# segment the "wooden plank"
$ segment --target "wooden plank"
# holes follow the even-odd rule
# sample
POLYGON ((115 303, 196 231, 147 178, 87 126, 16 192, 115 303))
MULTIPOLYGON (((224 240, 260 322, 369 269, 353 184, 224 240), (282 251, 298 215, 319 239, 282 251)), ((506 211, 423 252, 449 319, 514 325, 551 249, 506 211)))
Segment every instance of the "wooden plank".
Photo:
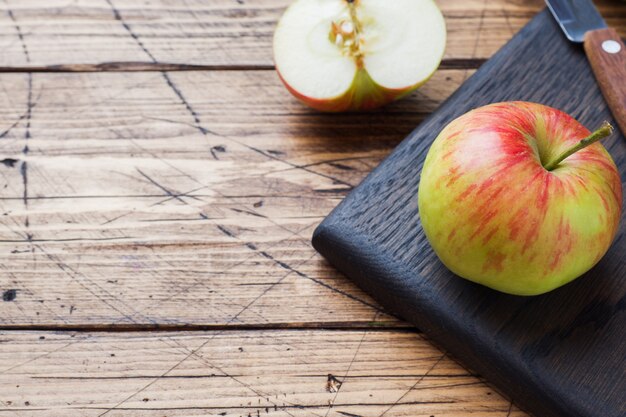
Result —
POLYGON ((0 159, 12 161, 0 165, 0 291, 16 290, 11 302, 0 303, 0 324, 6 328, 47 326, 76 327, 120 327, 275 326, 368 326, 375 320, 377 325, 404 326, 394 318, 381 312, 374 302, 319 258, 309 244, 313 228, 421 119, 456 88, 471 71, 441 71, 415 95, 382 111, 366 114, 322 115, 308 110, 287 93, 273 71, 130 73, 7 74, 0 77, 0 131, 6 131, 0 143, 0 159))
POLYGON ((411 332, 367 331, 308 331, 123 333, 0 332, 0 411, 3 415, 46 416, 172 416, 195 415, 246 416, 325 416, 329 417, 374 416, 502 417, 523 417, 527 416, 472 374, 461 367, 421 336, 411 332))
MULTIPOLYGON (((237 1, 232 0, 188 1, 181 3, 163 0, 140 3, 130 0, 83 0, 69 3, 64 0, 9 0, 0 5, 0 67, 41 68, 60 66, 62 70, 89 70, 120 69, 119 62, 200 65, 212 67, 266 68, 272 66, 271 42, 275 23, 291 0, 237 1)), ((475 68, 509 40, 526 22, 545 5, 541 0, 507 2, 475 0, 437 0, 446 18, 448 30, 448 45, 443 66, 467 66, 475 68)), ((609 24, 614 25, 622 35, 626 35, 626 22, 623 8, 617 2, 604 0, 597 3, 609 24)), ((124 69, 146 70, 146 65, 122 65, 124 69)))

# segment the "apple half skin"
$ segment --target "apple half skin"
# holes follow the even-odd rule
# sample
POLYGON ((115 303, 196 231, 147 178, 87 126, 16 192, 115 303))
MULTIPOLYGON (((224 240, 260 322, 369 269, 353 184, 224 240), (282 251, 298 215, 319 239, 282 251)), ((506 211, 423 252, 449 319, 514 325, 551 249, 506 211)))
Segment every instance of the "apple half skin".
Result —
POLYGON ((622 207, 622 187, 618 171, 610 155, 600 143, 596 143, 570 156, 550 172, 542 165, 590 134, 589 130, 564 112, 539 104, 523 102, 495 103, 476 109, 456 119, 443 129, 429 150, 421 175, 418 196, 419 213, 424 231, 435 252, 447 268, 459 276, 502 292, 519 295, 536 295, 550 291, 571 281, 588 271, 606 254, 618 230, 622 207))

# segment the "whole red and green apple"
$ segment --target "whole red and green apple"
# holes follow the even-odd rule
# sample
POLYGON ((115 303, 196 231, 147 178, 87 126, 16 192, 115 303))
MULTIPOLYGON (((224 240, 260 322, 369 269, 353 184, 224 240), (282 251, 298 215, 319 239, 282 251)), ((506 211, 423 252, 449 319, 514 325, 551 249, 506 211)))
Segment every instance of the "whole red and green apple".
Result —
POLYGON ((611 133, 610 125, 606 124, 593 134, 568 114, 547 106, 526 102, 506 102, 485 106, 468 112, 447 125, 431 145, 422 170, 418 196, 419 213, 424 231, 435 252, 446 267, 459 276, 506 293, 521 295, 536 295, 550 291, 571 281, 588 271, 605 255, 615 236, 620 221, 622 205, 622 188, 619 173, 608 151, 597 140, 611 133))
POLYGON ((378 107, 403 96, 425 83, 438 67, 444 52, 446 40, 446 31, 443 16, 433 0, 296 0, 281 17, 275 32, 273 45, 276 68, 282 81, 293 95, 313 108, 324 111, 368 110, 378 107))

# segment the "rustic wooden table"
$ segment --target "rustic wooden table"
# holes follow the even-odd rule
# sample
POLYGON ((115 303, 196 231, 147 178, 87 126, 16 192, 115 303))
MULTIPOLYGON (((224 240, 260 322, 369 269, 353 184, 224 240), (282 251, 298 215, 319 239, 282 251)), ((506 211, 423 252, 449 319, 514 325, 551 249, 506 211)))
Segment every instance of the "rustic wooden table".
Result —
MULTIPOLYGON (((285 91, 272 67, 271 40, 274 24, 290 0, 131 1, 127 0, 13 0, 0 3, 0 272, 0 412, 8 416, 172 416, 195 415, 248 416, 527 416, 482 380, 435 347, 419 331, 389 315, 317 255, 309 243, 314 227, 383 157, 519 29, 543 6, 541 0, 437 0, 447 19, 449 42, 443 65, 428 84, 407 99, 372 114, 320 114, 303 107, 285 91)), ((626 34, 626 13, 618 1, 605 0, 599 6, 609 22, 626 34)))

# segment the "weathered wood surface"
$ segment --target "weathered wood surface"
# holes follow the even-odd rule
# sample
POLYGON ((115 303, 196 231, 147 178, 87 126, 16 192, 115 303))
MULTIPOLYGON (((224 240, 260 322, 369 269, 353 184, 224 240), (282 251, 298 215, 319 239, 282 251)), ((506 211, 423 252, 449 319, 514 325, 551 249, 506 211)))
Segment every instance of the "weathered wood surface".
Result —
MULTIPOLYGON (((309 245, 313 228, 393 148, 543 6, 541 0, 438 0, 448 22, 448 47, 442 68, 427 85, 406 100, 371 114, 325 115, 307 110, 287 94, 272 69, 271 36, 276 20, 290 0, 131 1, 125 0, 7 0, 0 3, 0 72, 0 97, 0 315, 0 413, 8 415, 120 415, 425 416, 522 416, 526 415, 380 307, 321 259, 309 245), (328 373, 344 383, 336 394, 327 392, 328 373), (113 333, 90 333, 102 329, 117 330, 113 333)), ((619 2, 604 0, 598 5, 610 23, 625 35, 626 15, 619 2)))
POLYGON ((84 416, 181 416, 185 415, 341 417, 360 416, 443 416, 524 417, 523 413, 420 336, 410 332, 374 330, 357 331, 260 331, 256 332, 94 333, 6 332, 0 335, 0 406, 6 415, 35 416, 79 415, 84 416))
MULTIPOLYGON (((0 263, 3 269, 4 289, 17 289, 15 300, 2 306, 2 324, 16 326, 152 325, 167 326, 269 325, 294 323, 362 325, 372 321, 374 303, 316 256, 309 243, 312 230, 355 184, 381 160, 388 150, 463 82, 464 70, 441 71, 418 94, 375 115, 319 115, 301 106, 287 94, 273 71, 176 72, 165 75, 157 72, 34 74, 4 74, 0 80, 0 114, 4 114, 0 130, 6 132, 0 144, 1 159, 11 162, 0 165, 1 196, 0 263)), ((402 325, 385 313, 377 319, 384 324, 402 325)))
MULTIPOLYGON (((131 0, 85 0, 74 2, 63 0, 9 0, 0 5, 1 67, 47 66, 65 64, 102 64, 118 62, 167 63, 219 66, 271 66, 271 40, 276 21, 290 0, 274 0, 256 1, 234 0, 192 1, 179 2, 163 0, 139 3, 131 0), (29 53, 25 54, 20 41, 20 35, 29 53)), ((516 32, 541 6, 540 0, 510 2, 471 0, 442 0, 438 2, 446 17, 449 34, 449 44, 446 60, 486 59, 516 32)), ((617 9, 608 2, 603 8, 607 13, 617 9)))
MULTIPOLYGON (((139 3, 131 0, 84 0, 73 2, 62 0, 6 0, 0 7, 0 69, 30 68, 66 70, 97 70, 122 68, 140 70, 147 68, 145 64, 197 65, 225 69, 235 66, 242 68, 267 68, 272 66, 271 51, 272 34, 278 17, 291 0, 270 0, 260 1, 226 0, 176 2, 164 0, 139 3)), ((476 67, 488 58, 529 20, 544 5, 542 0, 489 1, 479 0, 438 0, 438 4, 444 13, 448 29, 448 44, 443 66, 459 68, 476 67)), ((626 35, 625 13, 618 1, 604 0, 597 3, 609 23, 618 29, 622 36, 626 35)))

